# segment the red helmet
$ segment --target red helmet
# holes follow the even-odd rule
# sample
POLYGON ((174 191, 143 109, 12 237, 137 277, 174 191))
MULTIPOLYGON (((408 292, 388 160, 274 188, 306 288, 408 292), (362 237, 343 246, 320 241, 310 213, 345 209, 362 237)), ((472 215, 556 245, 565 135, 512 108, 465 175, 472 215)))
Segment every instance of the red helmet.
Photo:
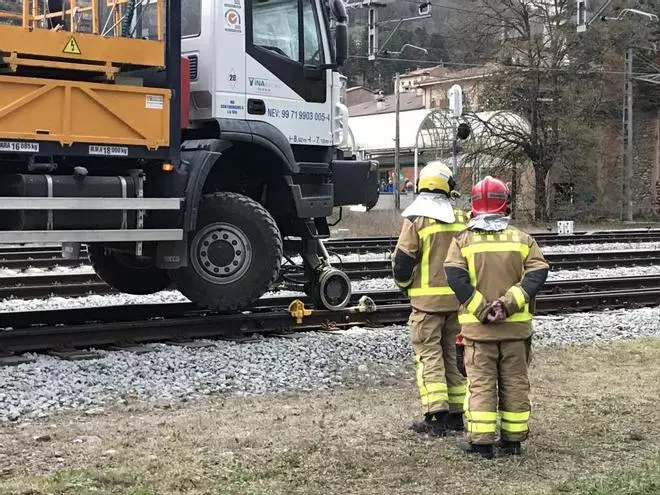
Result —
POLYGON ((472 216, 483 214, 506 214, 510 213, 510 193, 507 185, 503 182, 490 176, 486 177, 473 186, 471 192, 471 198, 472 216))

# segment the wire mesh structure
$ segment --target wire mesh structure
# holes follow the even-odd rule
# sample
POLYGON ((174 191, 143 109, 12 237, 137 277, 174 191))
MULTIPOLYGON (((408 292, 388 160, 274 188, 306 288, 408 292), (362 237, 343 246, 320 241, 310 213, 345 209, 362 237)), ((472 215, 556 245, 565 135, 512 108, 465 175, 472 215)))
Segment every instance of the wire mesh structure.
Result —
MULTIPOLYGON (((454 133, 454 123, 449 111, 445 109, 420 109, 400 113, 400 126, 401 130, 400 149, 402 153, 424 152, 426 156, 439 159, 451 156, 453 147, 454 133)), ((507 132, 525 133, 529 128, 528 123, 519 115, 506 111, 467 113, 458 119, 457 124, 464 122, 470 126, 471 130, 470 136, 465 140, 460 142, 461 153, 471 155, 480 150, 488 150, 492 154, 498 149, 509 151, 504 138, 507 132)), ((386 155, 394 153, 395 114, 392 112, 350 118, 349 122, 355 151, 361 151, 371 156, 386 155)))

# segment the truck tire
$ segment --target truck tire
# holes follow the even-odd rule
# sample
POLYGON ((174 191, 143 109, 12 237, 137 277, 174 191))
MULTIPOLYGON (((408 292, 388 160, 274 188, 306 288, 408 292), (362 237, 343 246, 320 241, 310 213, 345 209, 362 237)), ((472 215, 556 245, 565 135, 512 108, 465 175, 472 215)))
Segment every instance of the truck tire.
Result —
POLYGON ((103 244, 93 243, 87 247, 91 263, 97 275, 113 288, 124 293, 142 295, 155 293, 165 289, 173 284, 166 271, 158 268, 154 265, 137 259, 129 254, 115 251, 106 251, 103 244))
POLYGON ((244 195, 226 192, 203 195, 200 204, 196 230, 188 235, 188 266, 172 271, 170 275, 180 292, 197 305, 220 311, 242 309, 255 301, 266 292, 279 275, 283 251, 281 234, 274 219, 266 209, 257 202, 244 195))

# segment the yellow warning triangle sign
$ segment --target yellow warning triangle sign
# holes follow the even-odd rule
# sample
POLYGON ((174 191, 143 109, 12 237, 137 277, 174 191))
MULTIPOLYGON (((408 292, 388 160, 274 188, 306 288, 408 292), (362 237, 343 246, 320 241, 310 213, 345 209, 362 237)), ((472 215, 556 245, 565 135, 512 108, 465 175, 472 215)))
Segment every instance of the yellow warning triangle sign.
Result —
POLYGON ((81 54, 81 51, 74 37, 71 37, 65 46, 63 50, 63 53, 69 54, 73 54, 77 55, 81 54))

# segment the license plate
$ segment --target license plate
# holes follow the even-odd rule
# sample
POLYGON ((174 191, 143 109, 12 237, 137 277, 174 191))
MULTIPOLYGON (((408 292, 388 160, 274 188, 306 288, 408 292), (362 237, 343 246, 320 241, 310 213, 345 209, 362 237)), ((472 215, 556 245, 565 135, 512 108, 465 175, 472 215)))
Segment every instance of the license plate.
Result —
POLYGON ((8 142, 0 141, 0 152, 7 152, 30 153, 38 153, 40 149, 39 143, 29 142, 8 142))
POLYGON ((105 146, 93 145, 89 145, 89 155, 111 156, 128 156, 128 147, 105 146))

